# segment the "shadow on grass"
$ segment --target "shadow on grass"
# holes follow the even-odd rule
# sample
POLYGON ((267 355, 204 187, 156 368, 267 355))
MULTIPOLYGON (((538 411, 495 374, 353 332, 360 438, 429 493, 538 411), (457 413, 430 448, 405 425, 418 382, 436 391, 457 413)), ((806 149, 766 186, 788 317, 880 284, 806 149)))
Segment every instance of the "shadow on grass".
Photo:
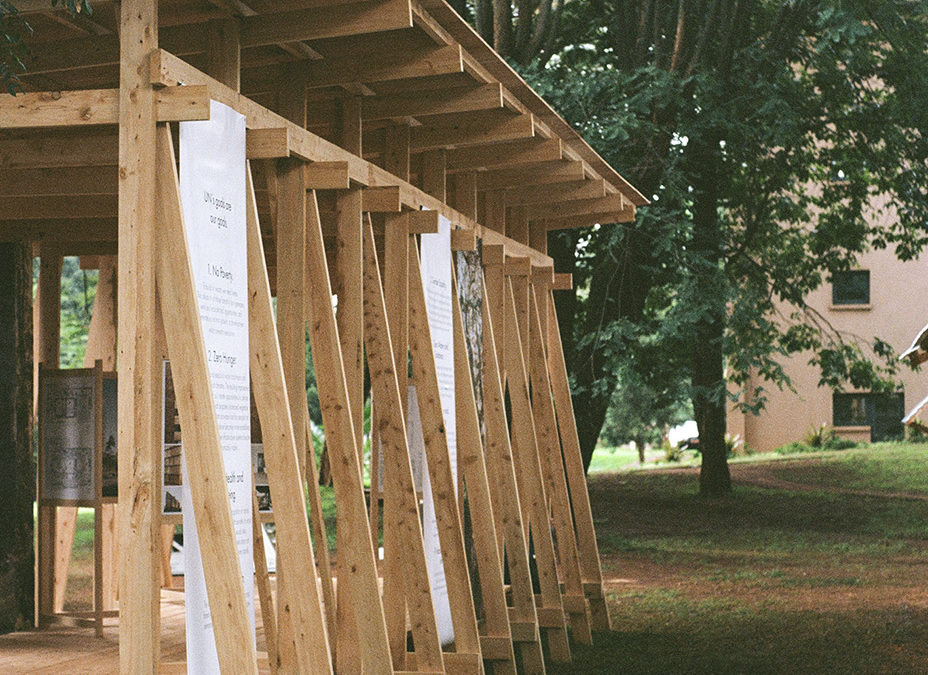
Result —
POLYGON ((924 665, 928 660, 928 610, 903 607, 888 611, 814 612, 752 611, 741 605, 713 601, 693 602, 678 598, 664 600, 664 612, 641 610, 635 602, 623 603, 625 611, 612 619, 617 630, 608 634, 595 634, 593 647, 573 644, 573 661, 568 664, 551 664, 548 673, 713 673, 924 673, 924 665), (649 620, 643 627, 640 615, 632 622, 638 629, 624 632, 621 627, 629 622, 624 612, 645 612, 649 620))

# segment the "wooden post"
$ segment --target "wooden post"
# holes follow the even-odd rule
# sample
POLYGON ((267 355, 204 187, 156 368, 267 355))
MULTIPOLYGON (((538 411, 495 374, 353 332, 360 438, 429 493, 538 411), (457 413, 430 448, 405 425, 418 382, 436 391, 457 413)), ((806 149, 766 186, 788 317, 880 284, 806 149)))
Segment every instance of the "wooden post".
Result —
MULTIPOLYGON (((49 246, 43 246, 41 252, 39 282, 39 322, 38 347, 39 363, 46 368, 58 368, 60 356, 60 298, 62 263, 61 251, 49 246)), ((38 510, 37 591, 38 597, 37 608, 38 616, 52 614, 55 610, 55 591, 59 584, 63 588, 67 581, 66 576, 59 580, 56 576, 56 524, 56 506, 39 506, 38 510)))
POLYGON ((589 608, 583 592, 580 566, 567 485, 565 480, 560 442, 558 438, 554 407, 538 306, 533 288, 530 299, 531 306, 530 347, 529 353, 532 405, 536 423, 539 456, 545 481, 550 510, 553 515, 561 574, 565 589, 562 601, 569 617, 574 639, 584 644, 592 644, 589 608))
POLYGON ((610 631, 611 627, 603 590, 602 574, 585 474, 583 467, 577 430, 570 393, 569 383, 553 296, 548 303, 548 367, 551 378, 559 432, 561 440, 577 535, 585 594, 589 600, 592 618, 592 629, 599 631, 610 631))
POLYGON ((362 636, 353 643, 339 643, 339 650, 347 652, 346 657, 353 662, 360 661, 365 671, 391 673, 392 666, 372 544, 364 499, 358 450, 360 438, 356 435, 342 358, 339 335, 331 299, 332 293, 315 190, 307 194, 307 272, 314 282, 307 300, 307 318, 312 352, 316 363, 326 363, 327 367, 317 369, 316 374, 324 424, 332 460, 331 465, 343 540, 339 551, 340 569, 339 588, 345 589, 338 605, 351 603, 356 608, 353 625, 348 627, 346 634, 362 636))
MULTIPOLYGON (((297 436, 304 440, 302 411, 298 409, 299 417, 292 417, 280 346, 273 328, 273 310, 250 169, 247 174, 247 208, 249 303, 249 350, 255 401, 262 424, 262 435, 270 489, 273 496, 277 527, 278 559, 285 572, 290 593, 279 599, 278 608, 293 632, 286 637, 294 643, 294 666, 298 672, 313 673, 331 672, 332 668, 325 621, 319 597, 316 570, 310 562, 314 557, 306 515, 297 436), (294 418, 301 433, 294 434, 294 418)), ((303 312, 301 307, 298 313, 300 333, 303 334, 303 312)))
POLYGON ((430 479, 455 638, 455 654, 473 654, 478 658, 474 668, 482 671, 479 640, 473 599, 455 490, 456 477, 452 473, 440 399, 439 388, 427 314, 426 303, 417 250, 411 245, 409 255, 409 341, 426 453, 428 470, 430 479))
POLYGON ((537 566, 540 590, 539 625, 546 631, 551 658, 556 661, 570 661, 570 649, 568 644, 546 497, 539 458, 537 437, 529 392, 529 385, 516 311, 516 303, 511 284, 507 282, 507 301, 505 310, 511 330, 507 331, 507 340, 504 351, 507 359, 507 377, 512 413, 512 432, 520 499, 522 504, 524 524, 530 526, 537 566))
MULTIPOLYGON (((400 517, 395 520, 397 528, 390 533, 403 548, 404 573, 406 577, 404 584, 415 648, 417 669, 423 671, 441 671, 444 667, 432 601, 418 503, 409 456, 404 408, 398 383, 388 314, 381 284, 372 225, 368 216, 364 232, 364 281, 365 335, 373 393, 382 406, 378 420, 383 440, 385 471, 389 462, 391 480, 384 485, 391 507, 400 517)), ((404 619, 401 644, 390 645, 400 651, 392 655, 395 669, 405 668, 405 623, 404 619)))
POLYGON ((169 355, 174 363, 184 366, 172 368, 178 410, 187 447, 197 449, 185 455, 188 485, 198 526, 202 562, 209 604, 214 610, 211 615, 220 667, 227 672, 257 672, 256 652, 247 611, 230 505, 223 467, 222 451, 208 368, 198 305, 186 235, 170 130, 165 124, 157 129, 156 180, 159 237, 155 247, 156 277, 169 355))
POLYGON ((457 415, 457 434, 458 462, 467 487, 469 507, 474 524, 473 533, 485 618, 481 646, 484 658, 492 661, 493 672, 497 675, 516 672, 515 661, 504 589, 502 564, 497 547, 497 536, 487 474, 473 384, 455 275, 452 270, 452 316, 454 339, 455 396, 457 415))
POLYGON ((119 191, 118 345, 120 374, 118 388, 119 414, 119 524, 120 672, 156 673, 160 665, 160 603, 158 554, 160 537, 160 460, 159 407, 157 397, 160 362, 154 349, 155 319, 155 210, 156 120, 155 95, 149 79, 148 58, 158 47, 158 0, 123 0, 120 6, 119 191))
POLYGON ((538 622, 528 555, 528 541, 522 519, 522 514, 506 415, 505 396, 497 356, 493 314, 490 309, 489 294, 485 277, 483 292, 484 411, 486 426, 486 459, 494 509, 499 535, 499 558, 503 558, 504 550, 508 564, 512 602, 510 613, 510 626, 513 640, 518 646, 525 673, 544 673, 545 669, 538 627, 538 622))
MULTIPOLYGON (((362 261, 361 223, 362 213, 362 192, 359 188, 338 192, 336 199, 336 244, 334 290, 338 300, 336 317, 354 429, 359 465, 363 462, 363 413, 364 407, 362 261)), ((351 576, 346 569, 346 556, 338 554, 338 626, 336 656, 338 670, 350 672, 358 669, 358 663, 349 659, 355 654, 354 643, 363 637, 353 633, 352 628, 356 622, 352 615, 347 585, 351 576)), ((359 97, 344 97, 341 102, 341 145, 349 151, 361 156, 361 105, 359 97)), ((337 549, 340 553, 346 544, 343 522, 337 524, 337 549)))

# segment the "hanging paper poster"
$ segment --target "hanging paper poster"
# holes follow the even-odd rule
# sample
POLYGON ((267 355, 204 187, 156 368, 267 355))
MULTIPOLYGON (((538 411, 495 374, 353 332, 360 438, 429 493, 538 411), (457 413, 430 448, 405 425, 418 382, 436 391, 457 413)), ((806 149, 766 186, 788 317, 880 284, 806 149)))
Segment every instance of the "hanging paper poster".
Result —
MULTIPOLYGON (((455 394, 451 281, 452 258, 450 236, 450 220, 440 215, 438 233, 421 235, 421 273, 436 370, 452 475, 455 479, 455 490, 457 471, 455 394)), ((442 560, 437 523, 428 471, 423 471, 423 532, 426 560, 439 635, 442 644, 453 642, 454 634, 446 582, 442 560)), ((410 412, 414 408, 410 400, 410 412)), ((419 437, 422 433, 420 424, 419 437)))
MULTIPOLYGON (((225 474, 249 616, 254 621, 252 531, 252 466, 247 302, 245 118, 227 106, 212 101, 209 121, 180 122, 180 189, 197 298, 220 437, 225 474)), ((187 669, 191 674, 220 673, 188 480, 183 476, 183 508, 185 564, 187 669)), ((190 456, 198 450, 185 445, 184 456, 190 456)))

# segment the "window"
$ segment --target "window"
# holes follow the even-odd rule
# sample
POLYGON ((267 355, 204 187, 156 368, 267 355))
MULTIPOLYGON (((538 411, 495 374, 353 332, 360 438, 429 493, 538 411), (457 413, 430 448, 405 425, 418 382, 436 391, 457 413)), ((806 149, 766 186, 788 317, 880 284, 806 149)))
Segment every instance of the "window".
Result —
POLYGON ((903 393, 833 393, 833 425, 837 427, 846 426, 871 426, 871 438, 873 442, 903 437, 904 428, 901 421, 905 413, 903 393))
POLYGON ((853 270, 849 271, 834 272, 832 279, 832 305, 866 305, 870 303, 870 270, 853 270))

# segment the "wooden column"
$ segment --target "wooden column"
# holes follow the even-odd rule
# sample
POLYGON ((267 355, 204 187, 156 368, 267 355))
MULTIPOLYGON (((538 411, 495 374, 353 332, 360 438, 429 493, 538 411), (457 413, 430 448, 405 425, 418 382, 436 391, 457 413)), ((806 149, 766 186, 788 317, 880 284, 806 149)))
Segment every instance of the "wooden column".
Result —
MULTIPOLYGON (((45 368, 58 368, 60 356, 60 305, 62 258, 60 250, 46 244, 41 251, 39 281, 39 304, 38 362, 45 368)), ((59 580, 56 574, 57 525, 56 506, 39 506, 38 511, 38 608, 39 615, 50 614, 54 611, 55 587, 66 584, 66 576, 59 580)))
POLYGON ((446 171, 446 154, 444 150, 431 150, 421 154, 420 185, 422 190, 443 202, 447 202, 446 171))
POLYGON ((513 641, 518 645, 523 668, 526 673, 544 673, 545 669, 539 632, 528 553, 528 541, 523 520, 506 415, 505 397, 495 344, 497 340, 494 331, 495 320, 492 312, 485 275, 483 298, 484 408, 486 427, 486 460, 499 541, 499 557, 507 559, 511 592, 510 627, 513 641))
MULTIPOLYGON (((363 332, 362 191, 356 188, 339 192, 336 198, 336 239, 335 270, 333 289, 338 299, 336 318, 355 435, 359 466, 363 463, 364 374, 363 355, 363 332)), ((354 633, 355 620, 348 587, 351 577, 346 567, 346 556, 340 554, 347 542, 343 531, 346 524, 337 524, 338 574, 338 627, 336 652, 337 670, 351 673, 359 668, 354 641, 364 638, 354 633)), ((358 156, 362 155, 360 97, 346 96, 340 103, 341 146, 358 156)))
MULTIPOLYGON (((403 214, 389 214, 385 216, 383 285, 397 382, 404 421, 408 413, 408 259, 410 243, 408 220, 403 214)), ((406 650, 405 545, 400 536, 405 516, 392 494, 386 490, 383 515, 384 575, 383 600, 394 667, 400 669, 404 667, 406 650)), ((409 176, 409 127, 405 125, 393 125, 387 128, 384 168, 405 181, 409 176)), ((384 461, 384 487, 395 480, 392 465, 384 461)))
POLYGON ((569 382, 554 302, 552 297, 548 304, 548 367, 551 378, 559 432, 562 446, 576 529, 585 594, 589 600, 593 630, 610 631, 611 626, 603 590, 602 573, 587 486, 570 392, 569 382))
POLYGON ((148 57, 158 46, 158 5, 156 0, 122 0, 120 22, 119 197, 118 343, 119 347, 119 501, 120 671, 129 673, 156 673, 159 666, 160 619, 158 554, 160 538, 160 481, 159 386, 160 360, 155 352, 155 219, 156 115, 154 91, 149 81, 148 57))
POLYGON ((467 217, 475 221, 478 219, 477 196, 476 179, 477 175, 474 170, 455 174, 454 179, 453 205, 455 209, 467 217))

